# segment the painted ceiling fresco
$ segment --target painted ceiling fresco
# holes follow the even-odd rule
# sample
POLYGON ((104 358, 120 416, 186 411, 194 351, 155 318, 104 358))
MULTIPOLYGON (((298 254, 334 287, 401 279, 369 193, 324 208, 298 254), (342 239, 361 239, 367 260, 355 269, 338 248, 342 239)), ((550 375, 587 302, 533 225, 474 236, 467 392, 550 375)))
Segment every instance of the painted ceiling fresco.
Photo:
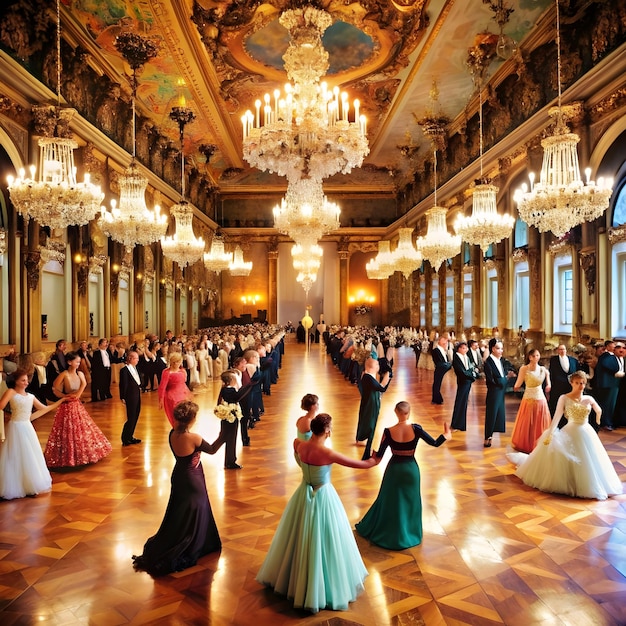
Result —
MULTIPOLYGON (((118 74, 120 84, 127 90, 129 70, 114 45, 116 36, 127 29, 148 36, 159 45, 159 56, 146 64, 139 77, 138 106, 165 133, 175 140, 179 129, 167 116, 182 96, 196 114, 196 120, 185 129, 187 153, 198 159, 200 145, 213 144, 217 148, 209 166, 217 185, 282 185, 285 181, 250 168, 241 157, 241 114, 266 92, 282 87, 287 78, 282 70, 282 59, 290 35, 278 22, 279 13, 289 5, 285 0, 270 0, 266 3, 248 0, 63 0, 65 14, 118 74)), ((338 180, 337 184, 356 187, 368 179, 389 187, 390 173, 408 169, 406 146, 428 151, 428 144, 415 120, 432 107, 431 87, 436 80, 441 111, 452 120, 462 114, 475 89, 465 61, 478 33, 499 33, 487 0, 372 0, 348 3, 326 0, 315 4, 329 12, 335 22, 325 33, 323 42, 330 55, 329 84, 338 84, 354 98, 358 97, 367 116, 370 151, 364 170, 338 180)), ((513 9, 504 31, 518 42, 523 39, 554 0, 509 0, 513 9)), ((488 71, 496 71, 499 63, 496 59, 488 71)))

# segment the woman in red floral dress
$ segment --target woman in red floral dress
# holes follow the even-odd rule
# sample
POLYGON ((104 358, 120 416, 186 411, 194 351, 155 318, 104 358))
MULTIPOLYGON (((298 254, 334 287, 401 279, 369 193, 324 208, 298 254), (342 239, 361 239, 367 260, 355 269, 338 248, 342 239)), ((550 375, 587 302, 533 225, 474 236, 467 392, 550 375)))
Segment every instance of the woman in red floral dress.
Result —
POLYGON ((111 453, 111 444, 90 416, 79 398, 87 385, 84 375, 79 369, 81 357, 73 351, 66 355, 68 369, 62 372, 54 381, 52 389, 55 396, 66 400, 56 412, 44 454, 47 466, 52 469, 79 466, 97 462, 111 453))

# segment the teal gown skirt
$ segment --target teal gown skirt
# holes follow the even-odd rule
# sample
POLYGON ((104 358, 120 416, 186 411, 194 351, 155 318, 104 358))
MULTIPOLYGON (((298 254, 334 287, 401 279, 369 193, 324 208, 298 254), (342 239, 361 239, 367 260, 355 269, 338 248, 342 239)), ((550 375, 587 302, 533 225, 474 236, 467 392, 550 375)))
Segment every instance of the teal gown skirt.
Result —
POLYGON ((356 526, 357 533, 384 549, 400 550, 419 545, 422 540, 422 508, 420 488, 420 471, 414 456, 392 456, 386 468, 377 498, 363 518, 356 526))
POLYGON ((345 610, 363 588, 363 582, 368 573, 361 558, 351 527, 340 499, 330 480, 330 465, 316 466, 300 463, 304 479, 292 496, 284 511, 266 557, 257 575, 256 580, 292 600, 295 608, 302 608, 315 613, 322 609, 345 610))

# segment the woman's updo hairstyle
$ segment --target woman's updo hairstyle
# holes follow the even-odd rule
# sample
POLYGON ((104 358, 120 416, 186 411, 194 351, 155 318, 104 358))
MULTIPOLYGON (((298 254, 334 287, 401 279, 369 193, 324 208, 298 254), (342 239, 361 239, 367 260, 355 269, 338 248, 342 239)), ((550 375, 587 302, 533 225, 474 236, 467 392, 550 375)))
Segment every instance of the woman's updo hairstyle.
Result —
POLYGON ((307 394, 302 398, 301 405, 301 409, 307 411, 311 409, 314 405, 318 404, 319 400, 318 396, 314 394, 307 394))
POLYGON ((321 435, 325 433, 331 426, 332 418, 329 414, 325 413, 321 413, 314 417, 311 421, 311 429, 314 435, 321 435))
POLYGON ((199 409, 199 405, 194 402, 186 400, 175 405, 173 412, 174 419, 179 423, 186 426, 195 419, 199 409))
POLYGON ((589 379, 587 373, 582 370, 577 370, 568 376, 568 381, 571 383, 574 379, 579 378, 585 381, 585 384, 589 379))

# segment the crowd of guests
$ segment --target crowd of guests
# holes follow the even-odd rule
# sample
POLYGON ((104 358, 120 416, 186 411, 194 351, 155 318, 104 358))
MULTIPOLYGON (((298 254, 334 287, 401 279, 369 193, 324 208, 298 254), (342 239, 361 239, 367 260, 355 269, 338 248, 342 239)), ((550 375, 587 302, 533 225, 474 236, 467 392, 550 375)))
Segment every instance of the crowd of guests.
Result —
POLYGON ((183 333, 175 338, 169 330, 162 341, 151 334, 129 346, 119 341, 113 348, 107 338, 100 338, 95 348, 83 340, 76 350, 68 351, 67 340, 59 339, 52 354, 46 359, 43 351, 31 355, 31 370, 18 367, 18 355, 13 351, 5 361, 0 399, 0 411, 7 410, 6 418, 0 420, 0 469, 0 498, 9 499, 48 491, 51 485, 50 470, 82 466, 98 462, 112 452, 111 444, 90 416, 82 395, 89 386, 92 403, 110 401, 114 365, 119 367, 119 397, 125 408, 126 418, 121 434, 122 446, 141 444, 135 433, 140 416, 142 394, 154 390, 159 393, 159 405, 174 428, 174 407, 182 401, 191 399, 193 390, 202 391, 213 378, 223 382, 218 404, 229 396, 233 387, 245 389, 235 400, 243 409, 239 419, 222 423, 222 429, 227 431, 225 468, 241 469, 235 458, 236 437, 240 423, 243 446, 250 446, 249 430, 254 428, 264 411, 263 395, 271 395, 271 386, 278 382, 278 372, 284 350, 283 330, 264 325, 241 327, 224 327, 190 337, 183 333), (53 408, 56 412, 44 451, 34 444, 36 437, 31 421, 53 408))
POLYGON ((428 359, 432 375, 431 404, 441 407, 444 419, 449 415, 441 389, 445 376, 452 370, 456 379, 456 394, 451 416, 451 432, 466 431, 469 393, 476 380, 483 379, 486 387, 484 414, 484 449, 492 448, 494 433, 506 432, 506 411, 505 394, 509 391, 523 394, 515 419, 511 439, 512 451, 507 455, 518 467, 517 474, 529 485, 547 491, 600 499, 623 492, 621 484, 596 433, 591 437, 589 433, 600 428, 609 431, 626 424, 626 348, 622 342, 608 340, 590 349, 578 350, 578 358, 567 354, 567 346, 559 345, 556 353, 542 366, 540 350, 527 347, 526 335, 521 330, 518 350, 525 362, 517 369, 504 355, 504 345, 495 328, 490 338, 457 340, 453 331, 431 334, 410 329, 340 328, 331 327, 325 337, 326 348, 331 360, 347 379, 359 386, 360 398, 356 443, 365 445, 364 460, 370 457, 371 444, 381 406, 381 396, 390 385, 394 347, 410 346, 416 354, 416 367, 428 359), (585 407, 578 412, 570 407, 570 400, 585 407), (538 451, 540 441, 548 451, 548 457, 538 451), (583 413, 586 428, 579 428, 583 413))
MULTIPOLYGON (((428 359, 433 363, 431 402, 445 419, 443 433, 436 438, 410 420, 411 408, 406 400, 395 404, 396 424, 385 429, 377 449, 372 448, 382 397, 392 383, 396 349, 403 347, 415 350, 417 368, 424 357, 424 333, 410 329, 325 327, 319 335, 329 357, 345 379, 357 386, 361 397, 355 441, 365 449, 358 461, 325 445, 332 432, 332 416, 319 412, 319 397, 307 393, 300 404, 304 414, 295 423, 294 451, 303 479, 286 506, 256 580, 293 600, 294 606, 316 612, 323 608, 346 609, 361 591, 367 573, 342 503, 330 480, 332 464, 365 469, 380 463, 388 449, 392 452, 376 499, 356 525, 356 533, 385 549, 402 550, 422 543, 421 474, 414 455, 419 440, 435 448, 450 440, 454 431, 466 431, 468 398, 475 380, 483 379, 486 386, 484 448, 491 448, 493 435, 506 429, 504 396, 508 388, 523 393, 511 438, 514 449, 508 456, 517 465, 516 474, 527 484, 541 490, 600 500, 623 491, 621 483, 591 422, 610 430, 621 424, 619 398, 624 384, 624 344, 607 340, 592 364, 568 355, 563 345, 544 367, 539 349, 527 350, 525 363, 517 370, 504 358, 502 341, 495 335, 482 343, 446 332, 429 339, 428 359), (457 389, 451 414, 440 388, 449 371, 455 372, 457 389), (584 393, 593 380, 593 395, 584 393)), ((133 556, 134 566, 157 577, 193 566, 201 556, 220 549, 221 542, 210 504, 200 457, 202 452, 213 454, 225 446, 225 470, 240 470, 236 455, 238 432, 244 447, 250 445, 250 433, 264 413, 264 396, 270 396, 284 355, 284 330, 250 326, 222 328, 190 337, 167 334, 161 342, 152 335, 128 347, 119 344, 112 350, 104 338, 93 351, 86 345, 70 353, 61 339, 47 365, 36 364, 32 377, 18 367, 13 374, 13 386, 0 397, 0 410, 10 404, 12 415, 0 453, 0 498, 14 498, 50 490, 49 469, 95 463, 110 453, 112 447, 92 420, 80 399, 90 377, 92 402, 109 401, 112 364, 125 363, 120 373, 120 398, 128 410, 121 445, 141 443, 134 435, 142 393, 158 389, 159 406, 172 426, 168 440, 175 459, 170 497, 160 528, 145 544, 141 555, 133 556), (218 438, 211 444, 192 431, 199 407, 191 400, 191 391, 206 385, 210 378, 222 380, 214 413, 222 419, 218 438), (53 409, 56 413, 48 442, 42 454, 31 421, 53 409), (27 392, 35 376, 41 398, 27 392)))

